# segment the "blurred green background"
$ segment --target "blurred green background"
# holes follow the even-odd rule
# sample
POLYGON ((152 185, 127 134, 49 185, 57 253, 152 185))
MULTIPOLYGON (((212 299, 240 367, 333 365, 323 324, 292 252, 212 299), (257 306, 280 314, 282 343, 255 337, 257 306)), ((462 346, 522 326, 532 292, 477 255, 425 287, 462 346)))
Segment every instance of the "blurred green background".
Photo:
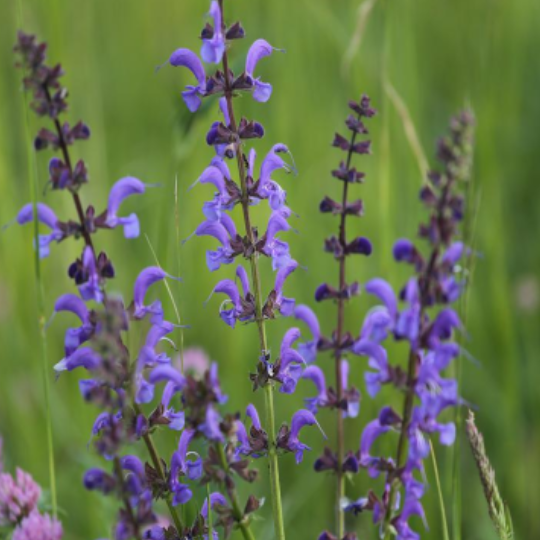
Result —
MULTIPOLYGON (((336 195, 341 186, 328 175, 341 156, 329 144, 347 115, 346 101, 367 91, 380 114, 370 122, 374 156, 357 159, 357 167, 367 172, 367 184, 355 190, 365 200, 366 218, 351 223, 351 229, 374 240, 374 256, 350 263, 349 276, 362 282, 381 273, 397 286, 406 279, 408 268, 396 268, 391 259, 391 243, 400 236, 414 236, 423 213, 416 197, 422 181, 417 154, 411 150, 405 106, 431 166, 435 139, 446 129, 450 115, 466 104, 473 106, 478 124, 473 196, 469 202, 477 257, 469 302, 466 347, 481 366, 463 360, 462 396, 474 405, 504 495, 512 510, 518 538, 540 538, 536 509, 540 503, 540 407, 539 320, 540 218, 537 156, 540 143, 540 4, 534 0, 394 0, 364 1, 352 0, 228 1, 229 22, 241 18, 249 38, 233 45, 238 67, 251 41, 261 36, 286 51, 260 63, 260 75, 275 86, 270 103, 261 105, 246 97, 236 102, 240 112, 265 124, 267 137, 255 144, 261 158, 276 141, 290 145, 299 170, 298 178, 280 176, 291 206, 301 217, 293 223, 300 233, 287 235, 295 258, 308 268, 293 275, 286 288, 301 302, 313 303, 313 290, 322 280, 336 280, 337 264, 320 250, 324 236, 335 231, 336 221, 316 211, 323 195, 336 195)), ((203 346, 218 363, 231 410, 241 410, 249 399, 262 406, 261 394, 252 394, 247 375, 258 359, 255 327, 226 328, 217 317, 218 299, 202 307, 216 280, 233 275, 232 266, 210 275, 203 254, 214 243, 196 238, 179 248, 175 234, 174 181, 178 177, 180 237, 186 238, 202 220, 201 203, 210 196, 208 187, 186 191, 213 155, 203 138, 218 109, 215 100, 194 116, 187 114, 178 92, 191 80, 188 72, 166 68, 153 72, 176 47, 197 47, 207 1, 77 0, 21 0, 24 28, 49 42, 51 62, 62 62, 71 96, 69 120, 84 119, 92 128, 92 138, 73 150, 89 164, 91 181, 82 198, 102 209, 111 183, 129 174, 162 186, 126 204, 126 210, 136 210, 163 266, 185 280, 172 288, 185 321, 193 327, 184 333, 186 346, 203 346)), ((11 228, 0 235, 0 431, 4 438, 7 465, 28 469, 44 486, 48 484, 45 424, 32 248, 32 227, 11 228)), ((59 498, 67 539, 90 539, 109 535, 108 521, 115 511, 115 503, 81 488, 84 467, 100 462, 86 447, 96 410, 82 403, 76 381, 80 374, 67 374, 54 383, 51 369, 53 423, 59 498)), ((30 196, 24 102, 11 51, 19 25, 17 1, 0 0, 0 223, 8 223, 30 196)), ((281 460, 285 510, 290 538, 316 538, 323 528, 332 527, 333 478, 312 473, 313 451, 298 468, 290 455, 281 460)), ((118 276, 109 286, 129 299, 135 274, 154 261, 144 236, 129 242, 117 231, 99 236, 96 242, 112 256, 118 276)), ((463 539, 495 539, 468 447, 462 446, 463 539)), ((73 242, 52 246, 52 256, 43 262, 48 314, 57 296, 73 288, 64 270, 79 252, 73 242)), ((430 463, 425 469, 431 486, 425 498, 429 527, 421 538, 441 538, 440 513, 430 463)), ((391 392, 372 402, 366 394, 359 419, 347 423, 350 448, 357 448, 361 429, 391 392)), ((452 450, 437 447, 447 512, 452 521, 452 450)), ((51 365, 62 357, 62 336, 69 319, 59 316, 48 331, 48 351, 51 365)), ((365 295, 347 311, 348 327, 356 333, 372 300, 365 295)), ((293 397, 277 396, 278 422, 290 419, 306 388, 293 397)), ((68 196, 51 192, 43 199, 63 217, 74 214, 68 196)), ((377 537, 368 515, 349 522, 362 540, 377 537)), ((258 540, 272 539, 269 502, 255 526, 258 540)), ((327 333, 333 328, 334 308, 330 305, 314 306, 327 333)), ((288 321, 281 320, 268 325, 272 347, 275 352, 288 321)), ((373 482, 360 474, 348 488, 350 497, 359 497, 373 482)), ((364 360, 351 358, 353 380, 363 391, 364 360)), ((48 153, 36 156, 40 187, 46 185, 48 153)), ((261 480, 252 487, 257 496, 268 492, 265 465, 261 463, 261 480)), ((321 437, 314 429, 304 436, 316 450, 322 447, 321 437)), ((167 455, 176 442, 164 433, 159 442, 167 455)), ((320 414, 327 433, 333 438, 332 415, 320 414)), ((133 349, 141 340, 139 328, 129 338, 133 349)), ((172 308, 162 287, 159 291, 172 318, 172 308)), ((268 268, 263 272, 264 288, 271 288, 268 268)), ((406 350, 394 348, 394 358, 405 358, 406 350)), ((32 133, 40 126, 32 116, 32 133)), ((329 369, 329 357, 320 360, 329 369)))

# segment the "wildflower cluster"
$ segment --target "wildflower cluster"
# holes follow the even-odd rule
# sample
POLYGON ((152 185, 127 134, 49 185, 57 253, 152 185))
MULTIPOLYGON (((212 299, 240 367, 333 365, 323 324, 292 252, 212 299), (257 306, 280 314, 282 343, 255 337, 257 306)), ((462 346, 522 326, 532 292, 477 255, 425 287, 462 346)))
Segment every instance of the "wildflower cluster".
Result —
MULTIPOLYGON (((150 287, 165 279, 175 279, 156 265, 143 269, 134 282, 132 302, 127 306, 121 298, 110 296, 106 290, 106 282, 115 276, 115 269, 109 256, 95 247, 94 238, 98 230, 123 227, 125 238, 136 238, 141 230, 135 213, 125 217, 118 214, 120 205, 128 196, 144 193, 148 185, 133 177, 120 179, 110 190, 107 208, 98 215, 92 206, 84 207, 80 195, 81 188, 88 182, 87 166, 81 160, 73 167, 69 149, 76 140, 89 138, 90 130, 81 121, 72 129, 67 122, 61 123, 59 117, 67 108, 67 90, 60 85, 61 66, 49 67, 45 62, 46 45, 37 43, 34 37, 20 32, 15 50, 18 54, 18 66, 25 70, 24 86, 34 94, 32 106, 39 116, 49 117, 55 131, 42 128, 35 139, 35 150, 53 149, 60 152, 60 157, 51 158, 49 184, 54 191, 67 191, 74 202, 76 218, 61 222, 50 207, 42 203, 26 205, 18 214, 17 221, 21 225, 36 219, 50 229, 50 234, 40 236, 37 248, 41 257, 50 255, 50 244, 70 237, 83 243, 80 256, 69 266, 68 274, 74 281, 79 293, 65 293, 55 302, 54 315, 69 312, 79 320, 79 325, 67 329, 64 342, 65 356, 54 366, 57 376, 83 367, 91 378, 79 380, 80 391, 84 400, 97 406, 100 411, 92 428, 92 439, 97 452, 105 458, 108 467, 89 469, 84 476, 84 487, 119 498, 121 505, 113 534, 116 540, 152 538, 184 539, 207 535, 209 508, 202 507, 193 524, 184 524, 176 507, 191 501, 194 485, 211 482, 223 489, 228 498, 217 492, 212 495, 220 509, 219 525, 227 532, 233 527, 239 527, 246 538, 251 538, 248 516, 260 506, 252 495, 243 510, 239 505, 235 489, 236 477, 252 482, 257 475, 236 447, 242 443, 238 434, 239 417, 224 414, 219 410, 227 399, 220 389, 216 365, 212 364, 204 373, 183 374, 163 347, 176 325, 166 320, 161 300, 148 301, 150 287), (169 461, 162 460, 151 437, 160 427, 179 433, 178 448, 169 461), (140 324, 147 332, 143 345, 136 355, 131 355, 122 339, 132 324, 140 324), (164 500, 169 509, 171 521, 165 528, 159 525, 154 500, 164 500), (135 454, 127 453, 127 447, 142 440, 147 448, 151 463, 145 462, 135 454), (203 448, 209 452, 206 457, 188 449, 195 439, 201 439, 203 448)), ((27 512, 35 528, 37 520, 27 512)))
MULTIPOLYGON (((456 427, 440 416, 462 403, 456 382, 443 374, 463 350, 452 338, 463 326, 452 305, 466 287, 459 263, 471 253, 458 236, 465 205, 459 186, 470 177, 473 117, 466 111, 451 121, 450 134, 438 144, 439 172, 432 172, 419 197, 430 214, 418 234, 430 246, 424 252, 407 239, 397 241, 392 252, 396 261, 411 264, 415 273, 396 296, 390 283, 376 277, 363 287, 383 303, 368 312, 358 336, 346 329, 345 304, 360 293, 360 284, 346 276, 349 256, 372 254, 371 240, 347 231, 348 218, 363 216, 363 200, 350 198, 353 184, 363 183, 365 175, 353 166, 353 157, 371 153, 366 124, 376 114, 367 95, 349 103, 348 137, 336 133, 333 144, 344 156, 332 174, 342 189, 339 199, 325 195, 318 209, 339 219, 338 232, 324 241, 324 250, 338 262, 338 284, 322 283, 315 292, 316 302, 332 301, 337 307, 335 329, 325 336, 313 310, 285 294, 287 279, 299 266, 282 234, 292 230, 287 194, 275 178, 279 171, 297 174, 291 152, 284 143, 273 144, 259 164, 251 141, 265 137, 265 129, 258 121, 235 115, 234 99, 245 93, 261 104, 271 99, 272 86, 255 75, 259 62, 279 50, 260 38, 250 45, 241 73, 234 74, 228 61, 232 42, 246 37, 241 22, 227 24, 223 0, 211 0, 208 22, 202 30, 200 55, 182 47, 170 54, 169 65, 187 68, 196 80, 180 93, 188 109, 195 114, 204 99, 212 99, 222 115, 210 125, 205 138, 213 156, 193 186, 213 186, 212 196, 201 206, 204 219, 192 234, 212 237, 219 245, 206 253, 206 264, 211 273, 234 265, 233 276, 217 281, 210 295, 226 295, 219 309, 219 318, 233 330, 240 322, 256 327, 259 341, 248 383, 265 395, 264 423, 256 407, 248 403, 243 414, 227 411, 216 363, 203 362, 185 369, 171 356, 172 336, 178 325, 167 320, 164 306, 153 294, 161 281, 178 279, 157 266, 146 267, 137 275, 129 303, 107 292, 107 283, 117 275, 111 256, 96 248, 96 233, 120 227, 126 239, 138 238, 141 228, 137 215, 120 212, 126 198, 144 194, 151 185, 133 177, 122 178, 111 187, 106 207, 100 211, 83 203, 81 192, 90 179, 86 162, 72 160, 71 146, 90 137, 90 129, 82 120, 73 125, 63 119, 68 107, 62 67, 46 64, 46 45, 20 31, 15 48, 25 90, 32 94, 31 108, 51 125, 40 129, 33 140, 35 151, 52 150, 46 193, 65 191, 74 204, 74 215, 60 220, 50 206, 40 202, 24 205, 15 219, 20 226, 36 220, 49 230, 34 238, 39 257, 49 257, 53 246, 71 237, 81 248, 66 272, 76 287, 55 300, 54 315, 72 314, 79 322, 65 331, 63 358, 53 366, 57 377, 82 367, 89 376, 78 381, 81 397, 98 410, 90 438, 104 464, 87 470, 82 481, 86 489, 117 499, 119 506, 112 536, 117 540, 171 540, 218 539, 218 527, 226 538, 237 529, 245 540, 255 540, 250 523, 263 501, 252 494, 240 501, 238 482, 253 483, 259 476, 252 462, 263 457, 268 463, 275 538, 285 540, 278 456, 293 453, 298 464, 310 448, 299 438, 304 426, 320 426, 316 416, 325 408, 335 413, 336 445, 325 447, 313 466, 316 472, 329 472, 336 477, 335 530, 322 532, 318 540, 356 540, 356 533, 346 531, 344 514, 371 511, 383 539, 414 540, 420 537, 409 525, 410 516, 423 516, 424 462, 430 451, 430 435, 437 434, 442 445, 452 445, 456 427), (365 382, 368 395, 375 399, 383 385, 391 385, 404 396, 402 412, 383 405, 377 417, 365 425, 358 449, 345 449, 345 419, 359 416, 361 392, 349 383, 350 355, 368 357, 365 382), (286 424, 276 427, 273 393, 294 394, 301 380, 316 390, 286 424), (384 478, 384 491, 378 496, 373 489, 353 503, 346 499, 345 479, 365 469, 371 478, 384 478), (297 327, 288 328, 274 356, 267 340, 266 323, 279 317, 293 317, 308 329, 307 339, 297 327), (390 361, 384 343, 391 339, 407 343, 409 353, 406 368, 390 361), (372 449, 380 436, 392 433, 397 434, 396 456, 377 456, 372 449), (175 437, 175 450, 169 460, 161 457, 154 439, 162 433, 175 437), (133 355, 125 344, 126 333, 136 325, 144 335, 142 346, 133 355), (263 287, 259 263, 267 260, 275 275, 271 286, 263 287), (331 352, 333 379, 329 384, 319 353, 331 352), (261 227, 255 224, 252 208, 263 205, 270 216, 261 227), (237 228, 234 216, 238 209, 244 226, 237 228), (149 458, 145 461, 139 448, 144 446, 149 458), (207 496, 196 497, 205 485, 207 496), (181 508, 190 502, 195 512, 181 508)), ((15 478, 0 471, 0 526, 6 527, 14 540, 61 540, 61 523, 38 509, 41 490, 29 475, 18 469, 15 478)))
POLYGON ((398 299, 389 283, 379 278, 369 281, 365 286, 366 292, 376 296, 384 304, 369 311, 362 328, 360 339, 352 347, 352 353, 368 357, 370 370, 364 375, 368 394, 374 398, 384 384, 391 384, 404 395, 403 411, 399 414, 388 406, 382 408, 377 418, 366 425, 360 441, 359 464, 373 477, 385 475, 385 490, 380 498, 371 492, 346 508, 351 511, 372 510, 374 522, 380 525, 382 535, 386 538, 395 533, 399 540, 413 540, 420 536, 410 528, 409 518, 414 515, 424 517, 421 500, 426 485, 414 475, 424 471, 423 461, 430 453, 429 435, 437 434, 442 445, 451 445, 455 438, 454 422, 442 422, 439 417, 444 411, 461 404, 456 381, 443 376, 443 372, 460 353, 460 346, 452 340, 455 329, 463 329, 457 313, 449 305, 457 300, 463 290, 466 281, 460 275, 460 263, 470 252, 462 241, 456 240, 457 228, 463 217, 464 200, 459 185, 470 177, 473 121, 470 112, 463 112, 452 120, 449 135, 439 141, 437 156, 442 165, 441 171, 429 173, 430 184, 425 185, 420 192, 420 199, 429 211, 429 220, 420 226, 419 236, 430 244, 425 256, 411 241, 403 239, 396 242, 393 251, 395 260, 413 265, 415 272, 400 292, 399 299, 406 305, 400 309, 398 299), (391 364, 382 343, 389 337, 409 343, 409 353, 407 369, 391 364), (377 438, 393 430, 399 437, 395 458, 372 456, 372 446, 377 438))
POLYGON ((10 532, 12 540, 61 540, 63 532, 61 523, 55 518, 44 512, 40 511, 41 488, 34 480, 31 475, 17 467, 15 476, 3 471, 3 464, 1 452, 2 448, 2 439, 0 439, 0 535, 4 532, 10 532))
POLYGON ((211 184, 215 190, 212 199, 204 203, 202 208, 205 219, 193 233, 198 236, 208 235, 216 239, 220 246, 207 252, 206 260, 209 271, 216 271, 223 265, 233 264, 240 257, 249 262, 251 277, 241 263, 236 266, 235 279, 222 279, 211 292, 227 295, 219 310, 222 321, 234 328, 237 322, 255 322, 258 328, 260 349, 257 355, 257 371, 250 376, 255 390, 262 387, 265 391, 267 423, 266 431, 262 429, 256 409, 250 404, 247 411, 252 423, 249 433, 241 423, 237 425, 241 446, 237 449, 240 454, 256 458, 267 455, 269 462, 276 538, 284 539, 284 531, 277 459, 277 452, 293 452, 298 463, 308 447, 298 439, 299 432, 304 426, 318 424, 314 416, 309 410, 299 410, 293 415, 290 426, 285 425, 275 434, 274 408, 272 395, 274 384, 280 384, 283 392, 293 392, 305 360, 292 346, 301 335, 298 329, 288 330, 281 345, 279 357, 272 363, 264 324, 280 315, 287 316, 294 314, 295 300, 284 295, 285 281, 299 265, 291 256, 289 245, 277 235, 292 229, 289 220, 293 212, 288 208, 285 191, 274 178, 276 171, 295 172, 294 162, 288 163, 283 157, 292 155, 285 143, 274 144, 257 169, 255 149, 245 149, 246 140, 263 138, 265 129, 258 121, 242 118, 237 122, 233 102, 237 95, 247 92, 258 102, 268 102, 273 87, 254 75, 257 63, 277 50, 263 39, 258 39, 249 47, 243 72, 237 75, 229 68, 228 51, 230 42, 244 37, 244 30, 240 22, 226 26, 223 1, 214 0, 209 11, 214 25, 207 24, 202 33, 201 57, 207 63, 219 65, 218 70, 208 76, 198 55, 187 49, 178 49, 170 55, 169 64, 188 68, 196 78, 198 85, 185 87, 182 96, 189 110, 194 112, 199 108, 202 98, 218 94, 222 119, 213 123, 206 136, 206 143, 214 149, 214 156, 195 184, 211 184), (276 275, 272 289, 263 294, 258 263, 261 257, 269 258, 276 275), (270 215, 263 233, 253 223, 251 208, 265 201, 269 205, 270 215), (237 207, 241 208, 245 231, 238 232, 231 214, 237 207), (236 160, 236 172, 232 174, 227 160, 236 160))

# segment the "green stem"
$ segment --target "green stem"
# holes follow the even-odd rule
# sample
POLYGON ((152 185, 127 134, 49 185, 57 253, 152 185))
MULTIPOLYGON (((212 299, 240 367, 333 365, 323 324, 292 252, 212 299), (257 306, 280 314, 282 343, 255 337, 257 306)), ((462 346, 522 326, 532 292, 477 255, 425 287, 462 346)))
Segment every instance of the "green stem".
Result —
MULTIPOLYGON (((45 419, 47 439, 48 468, 49 472, 49 484, 51 496, 52 515, 57 518, 57 495, 55 471, 53 434, 50 398, 49 364, 47 348, 46 327, 45 299, 41 268, 41 262, 38 249, 39 241, 39 222, 37 218, 37 207, 39 190, 36 163, 32 149, 32 141, 30 133, 30 120, 26 93, 23 93, 23 99, 25 119, 25 136, 27 140, 27 154, 28 172, 30 179, 33 208, 33 231, 35 247, 34 254, 34 268, 37 296, 38 322, 40 337, 40 347, 45 405, 45 419)), ((18 11, 19 27, 23 28, 22 1, 18 1, 18 11)))
POLYGON ((276 443, 274 434, 275 428, 275 417, 273 399, 273 384, 267 384, 264 389, 265 396, 266 416, 266 422, 269 448, 268 453, 268 461, 271 486, 272 505, 274 516, 275 529, 276 539, 285 540, 284 523, 281 496, 279 469, 277 455, 276 443))
MULTIPOLYGON (((277 454, 275 443, 275 417, 273 397, 273 384, 269 382, 265 385, 266 428, 269 444, 268 457, 272 504, 276 540, 285 540, 285 534, 277 454)), ((227 51, 223 55, 223 69, 225 76, 225 95, 230 121, 230 130, 236 137, 236 154, 239 177, 242 193, 241 203, 246 233, 250 246, 255 246, 255 239, 251 222, 245 167, 241 143, 238 133, 237 123, 234 115, 233 98, 233 91, 230 85, 227 51)), ((262 311, 262 298, 260 276, 258 265, 258 255, 255 251, 249 258, 251 268, 253 292, 255 303, 255 315, 259 336, 261 354, 266 355, 268 350, 264 317, 262 311)), ((223 26, 225 29, 225 20, 223 6, 223 0, 219 0, 219 5, 221 10, 223 26)))
POLYGON ((438 494, 440 510, 441 510, 441 517, 443 533, 443 540, 450 540, 446 512, 444 504, 444 499, 440 479, 436 457, 433 445, 430 440, 430 450, 434 471, 435 481, 438 494))
MULTIPOLYGON (((245 540, 256 540, 250 528, 249 522, 246 519, 239 503, 236 491, 234 488, 227 488, 227 492, 231 503, 234 517, 240 529, 245 540)), ((230 468, 228 464, 224 448, 222 444, 217 444, 216 448, 224 471, 228 474, 230 473, 230 468)), ((209 515, 211 510, 209 504, 209 515)))

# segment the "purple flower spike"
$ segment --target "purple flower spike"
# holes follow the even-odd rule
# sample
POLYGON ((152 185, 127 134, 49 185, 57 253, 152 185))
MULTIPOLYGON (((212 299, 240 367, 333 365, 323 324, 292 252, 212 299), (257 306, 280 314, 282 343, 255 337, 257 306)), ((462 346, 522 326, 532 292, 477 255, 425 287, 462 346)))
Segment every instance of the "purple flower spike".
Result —
POLYGON ((115 183, 111 189, 109 196, 107 210, 105 225, 110 228, 114 228, 118 226, 123 226, 124 230, 124 236, 127 238, 137 238, 140 233, 139 221, 136 215, 132 214, 127 217, 118 217, 117 212, 124 199, 132 195, 144 193, 146 188, 144 183, 133 177, 127 177, 121 179, 115 183))
POLYGON ((226 47, 225 38, 222 29, 222 15, 217 0, 212 0, 209 14, 213 19, 214 23, 213 28, 213 36, 209 39, 202 39, 201 54, 202 59, 208 63, 220 64, 226 47))
POLYGON ((201 104, 201 97, 206 96, 206 75, 203 65, 195 53, 187 49, 181 48, 172 53, 169 60, 170 65, 174 67, 185 67, 191 71, 199 83, 195 86, 187 85, 186 90, 182 92, 182 96, 190 112, 196 112, 201 104))
MULTIPOLYGON (((60 230, 58 219, 52 209, 43 203, 37 203, 37 215, 38 221, 42 223, 51 229, 51 233, 47 235, 39 235, 37 248, 39 253, 40 258, 48 257, 50 253, 49 245, 54 241, 58 242, 62 240, 65 236, 64 232, 60 230)), ((33 204, 29 203, 22 208, 19 212, 16 219, 18 224, 22 225, 33 221, 34 215, 34 209, 33 204)))
POLYGON ((271 84, 262 82, 259 78, 254 78, 253 72, 254 73, 257 63, 262 59, 272 54, 273 50, 280 50, 274 48, 266 41, 262 39, 258 39, 253 43, 248 52, 246 60, 245 73, 252 83, 254 88, 253 93, 253 97, 256 101, 265 102, 269 100, 272 92, 272 88, 271 84))
POLYGON ((311 380, 314 384, 318 393, 316 397, 312 398, 305 398, 304 400, 308 408, 313 414, 317 414, 319 407, 325 407, 328 403, 328 397, 326 387, 326 380, 323 371, 318 366, 310 365, 304 371, 301 378, 311 380))
MULTIPOLYGON (((221 493, 217 492, 212 492, 209 497, 210 501, 210 507, 213 509, 216 504, 220 506, 228 506, 227 500, 221 493)), ((205 520, 208 518, 208 498, 205 498, 201 511, 201 514, 205 520)))

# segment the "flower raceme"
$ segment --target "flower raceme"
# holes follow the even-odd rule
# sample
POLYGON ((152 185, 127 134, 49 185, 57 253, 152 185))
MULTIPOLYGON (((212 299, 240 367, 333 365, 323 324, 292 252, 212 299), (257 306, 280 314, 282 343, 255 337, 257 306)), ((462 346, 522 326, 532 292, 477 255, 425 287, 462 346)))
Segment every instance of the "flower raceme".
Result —
MULTIPOLYGON (((461 348, 453 339, 455 332, 464 330, 457 314, 449 305, 458 299, 466 283, 458 276, 458 264, 471 253, 460 240, 455 239, 463 213, 464 201, 459 189, 461 182, 469 180, 471 164, 473 118, 467 110, 452 120, 449 135, 439 141, 438 156, 443 170, 429 174, 431 183, 422 188, 420 198, 429 211, 429 221, 419 227, 419 236, 427 241, 429 248, 426 256, 410 241, 402 238, 394 244, 393 254, 396 261, 412 265, 415 273, 397 296, 389 283, 379 278, 369 281, 365 287, 366 292, 378 298, 383 304, 372 309, 365 318, 360 337, 352 346, 352 353, 368 358, 369 371, 364 375, 369 396, 376 397, 382 385, 391 384, 405 394, 402 415, 387 407, 382 409, 377 419, 367 424, 362 436, 360 448, 360 466, 368 470, 370 476, 385 475, 386 487, 381 500, 373 494, 360 500, 365 502, 361 510, 372 510, 374 522, 380 525, 383 537, 388 540, 393 530, 398 540, 419 539, 409 524, 410 516, 424 517, 421 499, 425 491, 424 483, 414 477, 417 472, 423 475, 423 462, 430 454, 429 438, 433 435, 438 437, 440 443, 447 446, 453 444, 456 432, 454 422, 441 422, 439 416, 445 411, 462 403, 455 380, 444 377, 444 371, 461 354, 461 348), (375 439, 392 431, 400 434, 396 458, 373 457, 370 452, 375 439), (390 338, 406 342, 410 348, 407 371, 389 361, 383 342, 390 338)), ((356 513, 358 505, 353 504, 347 509, 356 513)))
MULTIPOLYGON (((172 521, 166 533, 175 537, 208 534, 207 515, 199 514, 191 526, 183 524, 175 506, 186 504, 193 496, 192 483, 212 482, 225 492, 229 501, 237 501, 235 486, 238 478, 252 483, 258 474, 236 451, 237 441, 234 416, 222 412, 227 397, 221 392, 216 363, 203 372, 182 374, 170 357, 166 347, 176 326, 167 320, 160 300, 150 298, 156 285, 166 279, 176 279, 158 266, 144 268, 136 278, 133 288, 133 300, 127 307, 122 299, 107 294, 107 282, 117 274, 112 262, 105 253, 97 251, 94 241, 97 231, 122 227, 127 240, 139 236, 140 224, 136 214, 124 215, 120 208, 127 197, 145 193, 148 185, 133 177, 122 178, 111 188, 106 209, 97 215, 93 206, 84 207, 81 196, 82 189, 89 180, 84 162, 72 165, 69 146, 90 136, 90 130, 81 121, 72 128, 67 123, 61 124, 58 117, 67 109, 66 92, 60 85, 61 68, 46 65, 46 45, 37 43, 34 37, 20 33, 15 49, 20 58, 19 66, 25 70, 25 88, 33 93, 33 107, 39 115, 51 119, 55 132, 42 127, 35 140, 35 149, 60 151, 62 157, 52 157, 49 166, 49 182, 53 192, 66 191, 73 199, 77 219, 60 221, 52 209, 43 203, 24 206, 16 219, 21 225, 36 219, 51 230, 50 234, 39 236, 37 248, 41 257, 50 255, 49 244, 71 238, 84 244, 79 258, 70 265, 68 273, 75 283, 78 294, 69 292, 59 297, 54 306, 54 316, 72 315, 79 321, 65 331, 64 358, 54 366, 57 375, 79 369, 90 376, 79 381, 80 392, 85 401, 98 407, 99 411, 91 431, 93 446, 106 460, 106 468, 91 467, 84 476, 85 488, 117 499, 120 503, 114 534, 116 540, 162 538, 166 529, 158 525, 158 516, 154 510, 154 499, 166 501, 172 521), (158 455, 152 437, 163 426, 171 434, 178 434, 178 449, 167 462, 158 455), (133 324, 144 325, 148 330, 139 352, 132 356, 123 341, 124 335, 133 324), (147 447, 152 463, 145 463, 135 455, 125 453, 125 447, 142 441, 147 447), (201 440, 206 440, 208 455, 196 453, 201 440)), ((6 519, 18 522, 13 538, 36 540, 38 530, 45 540, 57 540, 62 533, 58 522, 35 513, 35 500, 39 493, 22 473, 18 473, 18 481, 2 481, 6 519)), ((223 523, 224 528, 236 526, 250 535, 248 517, 260 504, 252 496, 243 512, 232 505, 234 512, 223 523)), ((204 55, 219 55, 221 35, 219 31, 209 36, 204 55)), ((284 276, 282 271, 276 282, 274 304, 281 306, 287 303, 281 292, 284 276)), ((266 240, 259 245, 261 250, 267 248, 266 240)), ((233 34, 238 36, 242 33, 237 27, 233 34)))

